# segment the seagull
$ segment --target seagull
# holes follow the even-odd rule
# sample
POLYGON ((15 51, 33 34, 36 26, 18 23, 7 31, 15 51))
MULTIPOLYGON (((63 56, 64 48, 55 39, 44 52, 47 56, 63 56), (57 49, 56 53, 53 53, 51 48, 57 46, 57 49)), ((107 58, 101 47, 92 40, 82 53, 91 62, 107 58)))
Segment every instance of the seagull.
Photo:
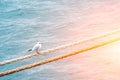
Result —
POLYGON ((38 52, 39 48, 41 48, 41 46, 42 46, 40 42, 37 42, 33 47, 33 48, 28 50, 28 52, 35 51, 37 51, 35 52, 39 54, 39 50, 38 52))

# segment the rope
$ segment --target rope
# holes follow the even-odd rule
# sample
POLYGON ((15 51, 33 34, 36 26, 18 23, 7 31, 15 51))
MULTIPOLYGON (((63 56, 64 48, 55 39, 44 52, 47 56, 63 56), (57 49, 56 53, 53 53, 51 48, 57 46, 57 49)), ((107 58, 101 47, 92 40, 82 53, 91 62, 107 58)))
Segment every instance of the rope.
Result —
POLYGON ((75 51, 61 55, 60 56, 56 56, 56 57, 45 60, 41 61, 31 64, 27 65, 14 69, 3 72, 0 73, 0 76, 3 76, 14 73, 28 69, 42 65, 48 63, 56 61, 61 59, 75 55, 79 53, 83 52, 96 48, 109 44, 116 41, 120 40, 120 36, 118 37, 116 37, 116 38, 105 41, 99 43, 94 45, 91 45, 85 48, 75 51))
MULTIPOLYGON (((107 37, 107 36, 120 33, 120 30, 116 30, 118 31, 113 31, 109 33, 102 35, 96 36, 98 37, 94 37, 87 39, 78 41, 64 45, 63 45, 53 48, 40 52, 42 54, 48 53, 51 52, 62 49, 76 45, 89 41, 93 41, 93 40, 102 38, 103 37, 107 37)), ((33 54, 27 55, 16 58, 8 60, 1 62, 0 61, 0 66, 3 65, 8 64, 14 62, 15 62, 26 59, 31 58, 35 56, 39 56, 40 54, 35 53, 33 54)))

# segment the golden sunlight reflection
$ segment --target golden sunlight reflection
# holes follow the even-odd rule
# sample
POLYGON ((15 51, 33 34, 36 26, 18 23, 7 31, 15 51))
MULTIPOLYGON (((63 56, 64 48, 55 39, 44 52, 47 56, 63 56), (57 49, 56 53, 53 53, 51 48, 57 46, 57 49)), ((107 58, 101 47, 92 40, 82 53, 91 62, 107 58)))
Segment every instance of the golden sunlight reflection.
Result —
MULTIPOLYGON (((90 51, 82 53, 70 58, 69 61, 66 62, 68 63, 63 66, 58 67, 60 68, 66 68, 66 73, 70 75, 72 74, 72 76, 76 78, 81 78, 81 76, 83 80, 113 80, 111 79, 119 80, 120 78, 120 51, 120 41, 116 42, 115 42, 111 44, 106 45, 102 47, 100 47, 90 51), (70 67, 68 68, 65 67, 70 67)), ((63 63, 62 64, 65 62, 63 61, 62 61, 63 63)))
MULTIPOLYGON (((79 78, 79 79, 86 80, 120 80, 120 41, 119 41, 112 43, 95 49, 82 53, 81 53, 71 58, 65 62, 64 63, 63 59, 61 64, 66 63, 63 67, 63 65, 58 67, 64 69, 65 69, 66 73, 70 75, 72 74, 72 77, 76 78, 76 80, 79 78), (67 70, 66 68, 67 66, 67 70)), ((71 42, 92 37, 119 29, 120 21, 117 17, 120 15, 118 13, 117 10, 112 12, 108 15, 107 12, 105 15, 101 10, 101 14, 97 14, 96 11, 94 14, 90 14, 86 15, 86 18, 84 15, 84 20, 82 21, 77 21, 70 24, 65 25, 70 27, 69 28, 65 27, 65 29, 60 32, 63 32, 63 34, 58 35, 62 38, 63 37, 67 39, 68 41, 66 42, 71 42), (94 15, 95 14, 97 15, 94 15)), ((95 42, 91 41, 91 44, 95 42)))
MULTIPOLYGON (((68 59, 64 60, 61 61, 61 64, 65 64, 64 66, 62 65, 58 66, 59 70, 63 69, 67 74, 72 75, 71 77, 75 78, 73 79, 75 80, 81 79, 82 80, 120 80, 120 41, 118 41, 113 43, 112 43, 95 49, 75 55, 75 56, 68 59)), ((102 5, 103 6, 99 5, 90 6, 86 8, 83 7, 83 12, 78 13, 79 9, 79 7, 77 11, 76 9, 76 14, 71 14, 73 13, 69 12, 70 18, 67 19, 71 21, 71 22, 65 25, 64 29, 58 30, 58 33, 62 32, 62 33, 58 35, 60 38, 66 38, 66 41, 67 43, 84 39, 100 35, 101 34, 103 34, 107 32, 111 32, 111 31, 120 29, 120 10, 118 10, 118 7, 120 7, 120 3, 116 4, 112 3, 112 0, 108 0, 108 4, 102 5), (71 20, 75 19, 74 20, 74 21, 71 20), (112 4, 114 5, 111 5, 112 4), (78 18, 80 19, 77 19, 78 18)), ((91 40, 91 44, 93 44, 96 42, 92 41, 91 40)), ((74 10, 69 10, 72 11, 74 10)), ((99 4, 101 4, 100 2, 99 4)), ((120 36, 119 34, 118 36, 120 36)), ((79 48, 81 48, 80 46, 79 48)))
POLYGON ((118 42, 116 42, 110 45, 108 45, 104 50, 103 48, 103 52, 106 54, 106 60, 108 60, 112 63, 115 64, 113 63, 120 64, 120 41, 118 42))
MULTIPOLYGON (((74 69, 78 70, 79 74, 79 76, 81 75, 87 79, 103 80, 109 79, 112 80, 112 79, 119 80, 120 78, 119 73, 120 75, 120 41, 116 42, 115 42, 111 44, 98 48, 84 53, 82 54, 79 55, 81 56, 76 56, 74 60, 73 61, 72 65, 71 65, 74 69), (73 64, 78 64, 77 66, 73 64)), ((78 73, 75 71, 76 76, 78 76, 78 73)))

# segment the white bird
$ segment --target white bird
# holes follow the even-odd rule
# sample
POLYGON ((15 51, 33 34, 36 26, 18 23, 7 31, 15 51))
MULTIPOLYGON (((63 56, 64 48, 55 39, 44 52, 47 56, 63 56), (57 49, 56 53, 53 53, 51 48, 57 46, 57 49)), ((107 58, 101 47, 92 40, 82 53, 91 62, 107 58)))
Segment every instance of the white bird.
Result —
POLYGON ((37 51, 35 52, 39 54, 39 48, 41 48, 41 46, 42 46, 40 42, 37 42, 33 47, 33 48, 28 50, 28 52, 35 51, 37 51))

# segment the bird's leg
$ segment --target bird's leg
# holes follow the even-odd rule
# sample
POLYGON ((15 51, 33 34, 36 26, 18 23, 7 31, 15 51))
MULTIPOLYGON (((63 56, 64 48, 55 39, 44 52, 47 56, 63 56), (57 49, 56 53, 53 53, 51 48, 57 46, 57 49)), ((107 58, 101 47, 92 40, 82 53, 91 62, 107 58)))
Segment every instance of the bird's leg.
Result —
POLYGON ((36 49, 36 53, 39 54, 41 53, 37 50, 39 49, 36 49))

